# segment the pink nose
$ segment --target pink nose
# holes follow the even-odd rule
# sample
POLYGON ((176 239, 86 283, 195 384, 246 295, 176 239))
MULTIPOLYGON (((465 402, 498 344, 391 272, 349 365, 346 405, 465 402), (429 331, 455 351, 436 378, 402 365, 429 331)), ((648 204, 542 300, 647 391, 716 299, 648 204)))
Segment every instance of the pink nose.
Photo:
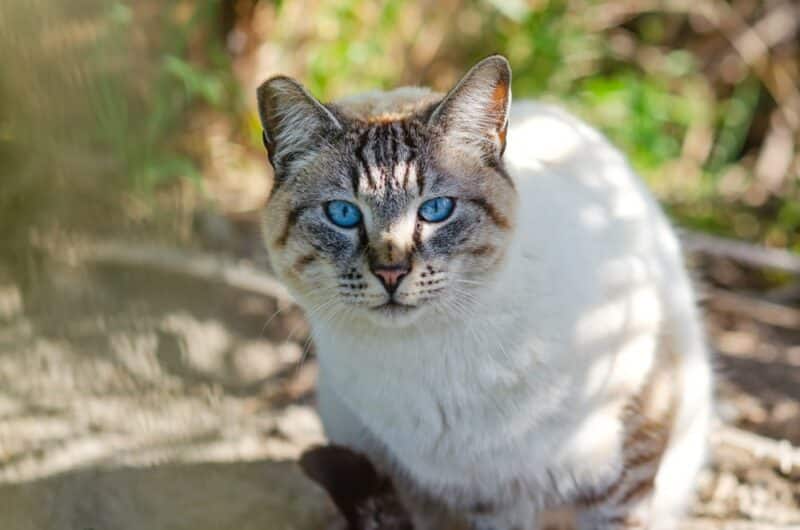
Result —
POLYGON ((386 266, 383 265, 373 266, 372 271, 381 282, 389 294, 394 293, 403 277, 407 275, 410 270, 410 266, 403 264, 386 266))

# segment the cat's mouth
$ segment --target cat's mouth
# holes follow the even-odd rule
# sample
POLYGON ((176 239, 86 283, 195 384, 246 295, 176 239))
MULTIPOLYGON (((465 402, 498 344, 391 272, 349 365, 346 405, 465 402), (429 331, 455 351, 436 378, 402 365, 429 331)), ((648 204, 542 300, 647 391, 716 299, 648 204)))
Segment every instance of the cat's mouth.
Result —
POLYGON ((424 308, 419 305, 414 305, 404 304, 395 300, 391 300, 379 305, 370 307, 367 316, 373 323, 379 326, 392 328, 403 327, 410 325, 418 319, 424 308))
POLYGON ((388 302, 372 308, 371 309, 382 314, 391 316, 400 315, 405 315, 418 308, 414 305, 403 304, 394 300, 389 300, 388 302))

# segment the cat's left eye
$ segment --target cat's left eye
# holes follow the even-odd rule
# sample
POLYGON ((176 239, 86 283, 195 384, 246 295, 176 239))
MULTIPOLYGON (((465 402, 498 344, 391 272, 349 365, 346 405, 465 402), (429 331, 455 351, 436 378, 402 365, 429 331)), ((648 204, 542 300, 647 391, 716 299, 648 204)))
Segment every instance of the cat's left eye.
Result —
POLYGON ((428 222, 435 223, 445 221, 452 213, 455 206, 455 200, 449 197, 438 197, 426 201, 421 205, 418 211, 418 214, 420 218, 428 222))
POLYGON ((340 200, 334 200, 325 204, 325 211, 331 222, 340 227, 345 228, 352 228, 356 226, 361 222, 362 214, 358 206, 348 201, 340 200))

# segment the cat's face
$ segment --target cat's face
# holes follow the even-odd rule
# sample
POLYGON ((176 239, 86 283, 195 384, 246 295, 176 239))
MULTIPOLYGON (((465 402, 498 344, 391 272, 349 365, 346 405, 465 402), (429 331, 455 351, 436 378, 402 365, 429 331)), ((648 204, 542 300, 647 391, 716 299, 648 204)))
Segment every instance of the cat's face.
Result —
POLYGON ((301 86, 286 78, 273 78, 259 88, 259 101, 267 145, 277 181, 266 210, 264 231, 274 268, 313 317, 329 320, 363 319, 382 326, 406 326, 433 314, 457 318, 470 310, 478 292, 502 262, 512 227, 516 195, 501 161, 507 119, 510 73, 504 58, 492 57, 477 65, 444 100, 397 119, 365 119, 348 116, 346 109, 318 104, 301 86))

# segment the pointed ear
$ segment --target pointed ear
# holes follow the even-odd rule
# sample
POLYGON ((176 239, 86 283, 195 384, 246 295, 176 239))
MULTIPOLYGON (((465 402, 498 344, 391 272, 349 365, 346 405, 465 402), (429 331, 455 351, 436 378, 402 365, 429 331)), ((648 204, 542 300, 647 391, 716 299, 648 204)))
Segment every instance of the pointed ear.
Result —
POLYGON ((263 140, 276 175, 283 174, 294 160, 313 147, 319 145, 319 140, 333 131, 342 129, 342 125, 332 112, 315 99, 299 82, 284 76, 279 76, 266 80, 257 90, 258 108, 263 130, 263 140))
POLYGON ((441 127, 448 145, 470 149, 478 149, 483 159, 489 162, 499 160, 505 149, 508 116, 511 100, 511 70, 508 62, 502 55, 493 55, 483 60, 473 67, 447 95, 431 114, 428 124, 441 127))

